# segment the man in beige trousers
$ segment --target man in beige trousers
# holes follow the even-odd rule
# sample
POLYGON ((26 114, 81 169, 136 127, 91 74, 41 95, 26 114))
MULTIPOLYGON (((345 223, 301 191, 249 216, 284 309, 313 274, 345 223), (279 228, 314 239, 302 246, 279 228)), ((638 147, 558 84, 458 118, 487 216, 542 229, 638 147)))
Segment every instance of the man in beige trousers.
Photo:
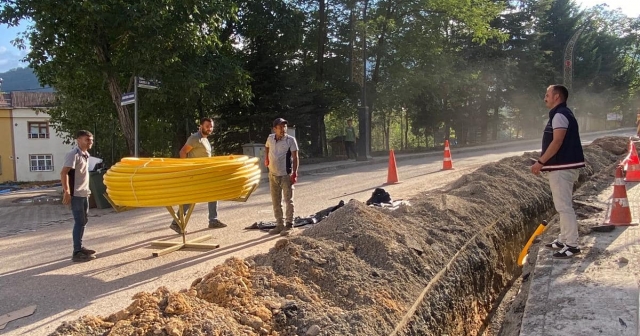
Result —
POLYGON ((293 199, 294 193, 294 185, 297 181, 297 174, 299 165, 298 154, 298 146, 295 138, 287 134, 287 126, 288 122, 282 118, 276 118, 273 123, 274 134, 270 134, 266 141, 265 164, 269 170, 269 179, 272 202, 276 224, 276 228, 270 230, 269 234, 279 234, 283 236, 287 236, 293 233, 294 205, 293 199), (283 214, 282 203, 283 197, 286 208, 286 218, 283 214))

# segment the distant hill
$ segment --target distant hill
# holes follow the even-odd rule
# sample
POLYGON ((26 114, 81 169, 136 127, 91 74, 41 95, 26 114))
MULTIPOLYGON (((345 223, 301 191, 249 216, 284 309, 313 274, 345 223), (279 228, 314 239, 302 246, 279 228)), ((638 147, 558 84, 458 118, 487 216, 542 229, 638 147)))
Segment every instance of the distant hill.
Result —
POLYGON ((49 87, 45 88, 41 87, 36 76, 33 72, 31 68, 16 68, 0 74, 0 78, 3 78, 1 89, 3 92, 20 91, 35 91, 50 92, 55 91, 49 87))

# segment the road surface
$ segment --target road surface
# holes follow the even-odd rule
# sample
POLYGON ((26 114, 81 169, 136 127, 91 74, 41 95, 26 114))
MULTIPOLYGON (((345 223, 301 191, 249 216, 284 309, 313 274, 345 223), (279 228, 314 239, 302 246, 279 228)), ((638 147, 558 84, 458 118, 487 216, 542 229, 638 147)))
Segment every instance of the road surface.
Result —
MULTIPOLYGON (((106 315, 126 307, 135 293, 142 291, 152 291, 161 285, 176 290, 189 287, 193 280, 206 274, 216 265, 233 256, 241 258, 268 251, 278 238, 259 231, 242 229, 256 221, 273 219, 267 183, 262 183, 247 203, 221 202, 219 209, 220 219, 229 225, 225 229, 207 230, 207 209, 205 204, 198 205, 189 225, 189 239, 210 233, 214 235, 212 242, 220 244, 220 248, 212 251, 184 250, 153 258, 150 254, 157 249, 148 246, 152 240, 178 240, 179 236, 169 229, 170 218, 166 210, 159 208, 140 209, 119 213, 109 210, 94 209, 85 233, 84 245, 98 251, 96 260, 86 263, 74 263, 70 261, 72 224, 70 212, 60 205, 20 205, 8 202, 8 196, 0 196, 0 308, 0 315, 32 305, 38 305, 34 315, 8 323, 0 333, 7 335, 45 335, 51 332, 63 321, 75 319, 83 315, 106 315)), ((440 188, 485 164, 507 157, 539 149, 537 144, 515 144, 506 148, 480 150, 453 155, 454 171, 441 171, 442 159, 439 155, 398 162, 399 184, 384 186, 394 199, 410 199, 417 194, 440 188)), ((296 215, 306 216, 344 200, 355 199, 364 202, 369 198, 373 189, 386 182, 388 164, 382 163, 329 172, 300 176, 295 192, 296 215)), ((586 135, 582 138, 585 145, 597 137, 586 135)), ((631 136, 629 132, 621 134, 617 131, 608 135, 631 136)))

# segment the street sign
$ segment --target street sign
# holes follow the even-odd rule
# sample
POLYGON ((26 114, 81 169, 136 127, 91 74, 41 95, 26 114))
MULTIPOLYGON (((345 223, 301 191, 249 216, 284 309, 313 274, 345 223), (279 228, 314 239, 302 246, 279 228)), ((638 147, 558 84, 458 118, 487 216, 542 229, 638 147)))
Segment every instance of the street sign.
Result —
POLYGON ((614 113, 608 113, 607 116, 607 121, 621 121, 623 118, 622 114, 614 113))
POLYGON ((135 101, 135 94, 134 92, 130 92, 128 93, 124 93, 121 98, 121 106, 124 106, 129 104, 133 104, 135 101))
POLYGON ((153 89, 157 89, 160 84, 160 82, 156 80, 150 80, 139 77, 138 80, 138 87, 140 88, 153 89))

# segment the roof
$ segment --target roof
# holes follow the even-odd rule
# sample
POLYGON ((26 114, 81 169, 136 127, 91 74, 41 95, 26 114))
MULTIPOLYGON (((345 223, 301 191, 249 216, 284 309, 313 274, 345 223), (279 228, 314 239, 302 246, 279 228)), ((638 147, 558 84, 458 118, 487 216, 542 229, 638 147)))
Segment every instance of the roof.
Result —
POLYGON ((11 95, 8 93, 4 93, 0 92, 0 107, 4 106, 7 107, 11 106, 11 95))
POLYGON ((13 91, 11 94, 10 102, 13 107, 24 107, 28 108, 41 107, 50 107, 54 105, 55 99, 55 93, 51 92, 35 92, 13 91))

